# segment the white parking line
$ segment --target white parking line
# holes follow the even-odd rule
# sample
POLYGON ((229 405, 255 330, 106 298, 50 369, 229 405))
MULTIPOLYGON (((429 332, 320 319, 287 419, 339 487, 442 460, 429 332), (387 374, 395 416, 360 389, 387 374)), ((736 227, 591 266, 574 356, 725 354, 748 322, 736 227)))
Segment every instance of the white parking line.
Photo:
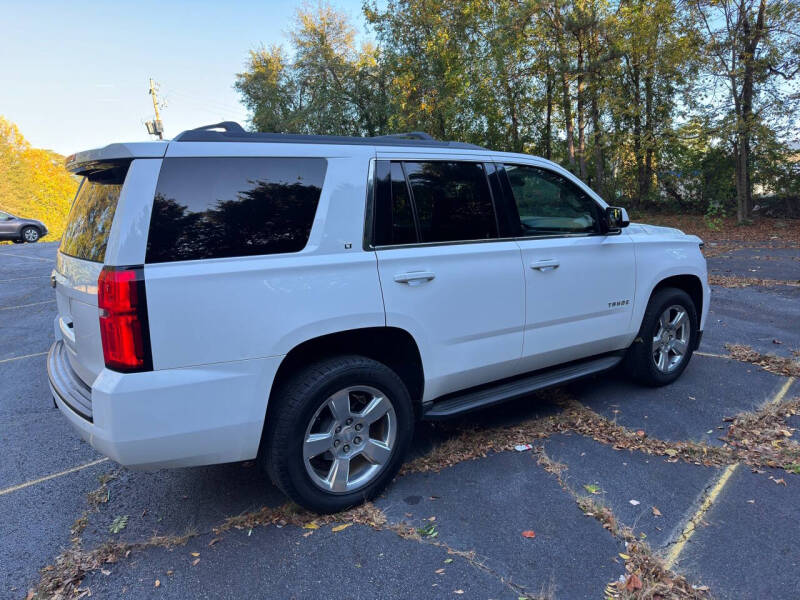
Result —
POLYGON ((22 308, 42 305, 56 302, 56 299, 34 303, 9 307, 0 307, 0 311, 5 310, 10 310, 22 308))
POLYGON ((14 253, 4 252, 0 252, 0 256, 6 256, 22 258, 41 261, 46 262, 54 263, 57 262, 53 259, 48 259, 37 257, 28 256, 20 254, 14 253))
POLYGON ((0 364, 4 363, 23 359, 28 358, 42 356, 48 354, 48 350, 44 352, 37 353, 26 355, 20 356, 4 359, 0 359, 0 364))
POLYGON ((106 456, 100 459, 87 463, 56 473, 22 483, 0 490, 0 496, 24 489, 31 486, 65 475, 76 472, 95 465, 100 464, 109 460, 106 456))
MULTIPOLYGON (((721 494, 731 477, 738 468, 740 463, 734 463, 726 467, 696 512, 688 521, 676 542, 671 548, 665 559, 665 567, 670 570, 678 560, 687 543, 694 534, 706 514, 721 494)), ((765 403, 762 408, 777 405, 782 401, 795 381, 795 377, 789 377, 774 397, 765 403)))
POLYGON ((10 279, 0 280, 0 283, 5 283, 18 281, 35 279, 48 278, 51 276, 49 275, 41 275, 37 276, 34 276, 14 278, 10 279))

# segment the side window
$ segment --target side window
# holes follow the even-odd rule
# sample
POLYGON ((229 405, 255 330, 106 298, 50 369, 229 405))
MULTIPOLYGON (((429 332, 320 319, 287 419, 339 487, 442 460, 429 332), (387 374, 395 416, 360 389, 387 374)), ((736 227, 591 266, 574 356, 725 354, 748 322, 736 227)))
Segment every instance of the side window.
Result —
POLYGON ((402 163, 398 162, 378 161, 376 169, 377 186, 376 191, 375 220, 375 234, 374 245, 380 246, 410 244, 418 242, 412 204, 403 171, 402 163))
POLYGON ((10 218, 8 214, 1 212, 0 213, 0 221, 2 221, 9 220, 10 218))
POLYGON ((499 237, 492 199, 483 165, 477 162, 438 162, 407 162, 403 165, 411 188, 418 221, 421 242, 440 242, 491 239, 499 237))
POLYGON ((146 257, 148 263, 297 252, 303 249, 307 243, 323 184, 327 162, 321 158, 169 158, 164 160, 158 181, 149 230, 146 257))
POLYGON ((523 235, 570 233, 590 233, 598 231, 598 204, 573 183, 558 174, 536 167, 504 164, 518 212, 523 235))

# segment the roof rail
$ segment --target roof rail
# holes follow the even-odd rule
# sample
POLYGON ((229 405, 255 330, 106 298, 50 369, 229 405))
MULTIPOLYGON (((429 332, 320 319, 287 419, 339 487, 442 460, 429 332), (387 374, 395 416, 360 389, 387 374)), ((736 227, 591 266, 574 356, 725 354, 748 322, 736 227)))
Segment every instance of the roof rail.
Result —
POLYGON ((229 121, 204 126, 185 131, 176 136, 173 141, 190 142, 228 142, 322 144, 398 146, 435 147, 485 150, 481 146, 462 142, 436 140, 427 133, 417 131, 413 132, 390 134, 371 137, 358 137, 327 135, 316 135, 261 132, 249 132, 237 123, 229 121))
POLYGON ((435 138, 424 132, 416 131, 404 133, 387 134, 379 136, 375 136, 371 139, 412 139, 421 140, 436 141, 435 138))

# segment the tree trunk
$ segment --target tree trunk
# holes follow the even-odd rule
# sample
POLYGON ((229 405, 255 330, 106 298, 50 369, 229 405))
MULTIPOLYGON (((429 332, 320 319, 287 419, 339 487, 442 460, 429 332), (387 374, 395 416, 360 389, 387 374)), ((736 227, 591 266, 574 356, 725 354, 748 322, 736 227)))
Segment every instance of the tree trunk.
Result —
POLYGON ((554 85, 552 72, 548 69, 546 83, 546 112, 545 133, 544 137, 545 145, 545 158, 550 161, 552 157, 552 123, 553 101, 553 89, 554 85))
POLYGON ((582 41, 578 40, 578 51, 577 58, 578 62, 577 81, 577 109, 578 131, 578 147, 579 175, 582 180, 586 181, 588 175, 585 154, 585 120, 584 97, 584 54, 581 42, 582 41))
POLYGON ((647 183, 646 168, 643 153, 642 126, 642 117, 640 87, 640 73, 638 65, 634 65, 632 69, 632 80, 634 109, 633 124, 633 145, 637 176, 637 199, 640 206, 644 203, 647 192, 647 183))
POLYGON ((571 106, 571 102, 569 86, 569 81, 566 69, 562 66, 561 80, 562 78, 562 99, 565 122, 566 136, 567 153, 570 170, 574 173, 575 167, 574 127, 571 106))
POLYGON ((645 179, 643 192, 645 196, 649 196, 651 190, 653 178, 653 161, 655 140, 653 118, 653 94, 652 75, 648 73, 645 77, 645 126, 644 145, 645 155, 644 160, 645 166, 644 173, 645 179))
POLYGON ((598 194, 603 195, 604 179, 604 158, 602 134, 598 101, 598 92, 595 85, 592 86, 591 107, 591 111, 593 134, 595 182, 593 188, 598 194))

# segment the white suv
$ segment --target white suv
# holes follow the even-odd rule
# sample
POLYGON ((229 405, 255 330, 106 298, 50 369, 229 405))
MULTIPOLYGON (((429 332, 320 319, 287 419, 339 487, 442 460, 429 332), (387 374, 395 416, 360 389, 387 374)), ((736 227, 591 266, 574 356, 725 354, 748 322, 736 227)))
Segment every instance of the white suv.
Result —
POLYGON ((700 339, 710 299, 700 239, 670 228, 628 224, 625 210, 611 207, 575 177, 549 161, 525 155, 495 152, 468 144, 436 141, 423 134, 357 138, 247 133, 233 122, 186 131, 171 142, 116 144, 69 157, 68 169, 85 177, 73 205, 53 276, 59 310, 47 370, 57 406, 92 446, 123 465, 146 468, 199 465, 258 458, 276 484, 295 501, 316 511, 337 511, 376 495, 394 476, 410 443, 415 420, 443 418, 524 396, 535 390, 607 370, 621 362, 636 379, 653 386, 669 383, 681 375, 700 339))

